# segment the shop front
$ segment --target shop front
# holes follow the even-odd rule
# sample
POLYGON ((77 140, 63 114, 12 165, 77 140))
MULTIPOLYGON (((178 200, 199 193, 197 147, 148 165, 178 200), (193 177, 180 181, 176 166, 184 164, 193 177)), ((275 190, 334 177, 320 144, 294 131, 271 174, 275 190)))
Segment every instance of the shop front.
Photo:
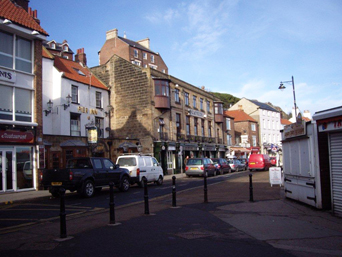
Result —
POLYGON ((21 191, 31 189, 35 189, 37 186, 36 176, 37 172, 37 163, 34 161, 38 159, 36 155, 36 149, 39 151, 36 146, 36 132, 35 127, 16 126, 15 128, 11 127, 5 127, 0 129, 0 173, 1 175, 0 192, 21 191))
POLYGON ((322 189, 323 207, 331 207, 335 215, 342 217, 342 194, 339 192, 342 192, 342 107, 338 107, 332 109, 321 111, 314 114, 313 119, 316 120, 318 132, 318 139, 319 159, 321 170, 322 189), (332 205, 324 204, 324 200, 328 200, 332 205))

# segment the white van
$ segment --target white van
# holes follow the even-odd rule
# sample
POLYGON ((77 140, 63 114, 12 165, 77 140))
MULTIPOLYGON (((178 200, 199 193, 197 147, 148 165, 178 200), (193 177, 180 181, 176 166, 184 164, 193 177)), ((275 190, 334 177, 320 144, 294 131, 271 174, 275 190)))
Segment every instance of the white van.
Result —
POLYGON ((128 169, 131 177, 131 184, 137 183, 138 185, 143 186, 142 179, 146 178, 148 183, 153 182, 159 185, 163 185, 163 177, 164 177, 162 168, 158 162, 154 157, 145 155, 133 154, 128 155, 124 155, 117 158, 116 164, 119 164, 119 166, 128 169))

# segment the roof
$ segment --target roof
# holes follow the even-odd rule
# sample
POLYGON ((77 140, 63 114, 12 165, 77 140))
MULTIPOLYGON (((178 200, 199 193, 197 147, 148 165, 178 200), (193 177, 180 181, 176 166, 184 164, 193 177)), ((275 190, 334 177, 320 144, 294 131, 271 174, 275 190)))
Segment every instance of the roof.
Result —
POLYGON ((158 55, 160 54, 154 52, 147 48, 143 46, 137 42, 130 40, 129 39, 118 36, 119 40, 120 39, 131 46, 144 51, 148 52, 158 55))
POLYGON ((106 90, 109 90, 107 86, 96 77, 87 67, 83 67, 80 63, 57 56, 55 56, 54 66, 61 72, 63 72, 64 77, 84 84, 89 85, 91 82, 91 86, 92 86, 106 90))
POLYGON ((307 122, 312 120, 311 119, 307 117, 302 117, 302 121, 303 120, 307 122))
POLYGON ((12 23, 25 27, 29 29, 35 30, 47 36, 48 36, 48 34, 37 22, 27 11, 20 6, 14 3, 10 0, 0 0, 0 17, 5 19, 9 19, 12 23))
POLYGON ((236 122, 247 121, 258 122, 242 110, 232 110, 230 111, 225 111, 224 114, 234 118, 235 123, 236 122))
POLYGON ((288 125, 292 124, 292 122, 286 119, 281 119, 281 124, 284 125, 288 125))
POLYGON ((71 53, 71 54, 75 53, 70 49, 68 42, 65 40, 64 39, 63 43, 59 43, 54 40, 46 41, 48 40, 44 41, 43 40, 43 45, 46 49, 54 51, 63 52, 61 51, 65 52, 65 51, 63 48, 63 45, 67 44, 68 46, 68 51, 66 51, 67 53, 71 53), (55 48, 51 48, 49 44, 49 43, 53 42, 55 43, 55 48))
POLYGON ((251 102, 260 107, 260 109, 262 109, 275 112, 279 112, 279 111, 273 108, 269 105, 265 103, 258 102, 257 100, 248 100, 251 102))
POLYGON ((54 59, 54 57, 43 45, 42 56, 49 59, 54 59))

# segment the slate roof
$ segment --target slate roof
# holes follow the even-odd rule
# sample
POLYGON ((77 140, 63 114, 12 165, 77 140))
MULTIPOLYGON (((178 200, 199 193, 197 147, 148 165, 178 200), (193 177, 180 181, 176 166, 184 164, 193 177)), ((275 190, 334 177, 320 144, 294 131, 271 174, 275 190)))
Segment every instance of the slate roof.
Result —
POLYGON ((237 122, 245 121, 258 122, 242 110, 234 110, 228 111, 228 110, 224 112, 224 114, 230 116, 230 117, 234 117, 234 121, 237 122))
POLYGON ((2 18, 11 20, 13 24, 19 25, 25 27, 29 29, 35 30, 44 35, 48 36, 48 34, 36 21, 33 17, 20 6, 14 3, 10 0, 0 0, 0 17, 2 18))
POLYGON ((118 36, 119 40, 120 39, 129 45, 138 49, 148 52, 158 55, 160 54, 154 52, 138 43, 139 42, 132 41, 134 40, 129 40, 129 39, 118 36))
MULTIPOLYGON (((64 77, 84 84, 89 85, 91 82, 91 86, 92 86, 106 90, 109 90, 104 83, 99 80, 95 75, 91 73, 89 69, 76 62, 58 56, 54 56, 54 67, 64 74, 64 77)), ((43 50, 43 57, 45 55, 43 50)))
MULTIPOLYGON (((67 42, 59 43, 54 40, 50 40, 52 41, 43 41, 43 46, 47 49, 49 50, 61 52, 64 51, 63 48, 64 43, 65 43, 69 44, 67 42), (56 46, 56 48, 51 48, 49 44, 50 42, 54 42, 56 46)), ((70 48, 68 44, 68 49, 67 53, 69 53, 74 54, 74 53, 70 48)))
POLYGON ((265 103, 258 102, 257 100, 250 100, 249 98, 249 101, 260 107, 260 109, 271 111, 276 112, 280 112, 278 111, 277 110, 273 108, 269 105, 265 103))

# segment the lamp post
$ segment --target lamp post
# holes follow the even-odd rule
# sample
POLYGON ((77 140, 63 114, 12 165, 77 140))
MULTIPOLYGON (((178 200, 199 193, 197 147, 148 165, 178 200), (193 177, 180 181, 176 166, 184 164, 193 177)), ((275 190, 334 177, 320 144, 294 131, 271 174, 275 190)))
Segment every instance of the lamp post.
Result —
POLYGON ((283 84, 284 83, 292 83, 293 91, 294 102, 295 112, 295 118, 297 118, 297 108, 296 101, 295 92, 294 79, 292 75, 292 80, 290 81, 286 81, 280 82, 280 85, 278 89, 283 90, 286 88, 283 84))

